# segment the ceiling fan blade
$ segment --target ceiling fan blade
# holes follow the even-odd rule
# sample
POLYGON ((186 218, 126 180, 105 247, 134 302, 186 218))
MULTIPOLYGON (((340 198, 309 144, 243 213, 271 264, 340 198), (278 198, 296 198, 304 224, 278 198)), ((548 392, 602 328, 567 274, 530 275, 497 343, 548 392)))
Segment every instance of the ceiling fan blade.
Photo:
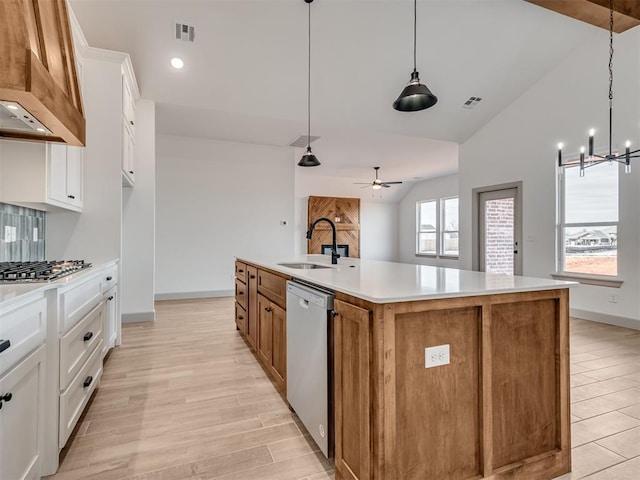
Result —
POLYGON ((391 186, 391 185, 384 183, 383 184, 382 182, 381 187, 388 188, 392 187, 391 186))
POLYGON ((398 184, 402 184, 404 182, 400 181, 394 181, 390 182, 383 182, 383 184, 388 185, 398 184))

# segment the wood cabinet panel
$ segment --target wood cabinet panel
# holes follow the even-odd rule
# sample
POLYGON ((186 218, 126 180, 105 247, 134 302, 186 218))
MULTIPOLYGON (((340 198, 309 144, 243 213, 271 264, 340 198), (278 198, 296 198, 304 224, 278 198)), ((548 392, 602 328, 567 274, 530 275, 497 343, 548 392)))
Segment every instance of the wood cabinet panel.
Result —
POLYGON ((258 272, 258 291, 263 295, 281 307, 286 309, 286 278, 270 272, 259 269, 258 272))
MULTIPOLYGON (((360 198, 324 197, 310 196, 308 200, 308 229, 314 220, 324 217, 330 219, 335 223, 337 232, 337 244, 349 244, 349 257, 359 257, 360 241, 360 198)), ((330 245, 332 241, 332 229, 325 221, 315 227, 312 239, 307 241, 307 251, 311 254, 317 254, 322 253, 322 245, 330 245)))
POLYGON ((334 325, 334 361, 335 415, 335 457, 336 477, 352 480, 365 480, 371 478, 371 458, 373 454, 370 443, 370 411, 371 407, 370 394, 370 311, 352 305, 335 299, 333 308, 337 314, 334 325))
POLYGON ((259 359, 268 369, 272 362, 272 311, 271 302, 266 298, 260 294, 258 294, 257 306, 258 314, 258 334, 256 350, 259 359))
POLYGON ((286 357, 287 352, 286 321, 286 311, 273 303, 271 303, 272 312, 272 356, 271 371, 276 381, 283 389, 286 388, 286 366, 287 362, 286 357))
POLYGON ((247 282, 248 296, 246 338, 251 348, 256 348, 258 337, 258 300, 257 277, 257 268, 247 264, 247 282))
POLYGON ((507 303, 492 306, 491 351, 492 369, 493 465, 495 469, 517 461, 555 450, 560 448, 558 429, 559 407, 558 399, 559 371, 558 351, 559 347, 556 320, 557 301, 552 299, 519 303, 507 303))
POLYGON ((246 278, 247 266, 246 264, 238 261, 235 261, 235 277, 240 280, 241 280, 246 283, 246 278))
POLYGON ((399 314, 392 319, 394 332, 394 345, 387 346, 387 351, 393 348, 392 367, 393 374, 386 386, 385 397, 393 396, 396 422, 395 435, 387 435, 387 441, 396 454, 397 479, 410 480, 432 479, 447 480, 468 479, 481 475, 480 429, 478 413, 480 409, 479 352, 480 325, 481 313, 478 307, 442 310, 429 310, 399 314), (425 348, 445 344, 450 345, 450 364, 425 369, 425 348))
POLYGON ((245 283, 237 279, 235 281, 235 295, 236 301, 240 306, 246 310, 247 304, 247 289, 245 283))
POLYGON ((246 334, 247 316, 246 310, 236 302, 235 305, 235 320, 237 328, 242 334, 246 334))

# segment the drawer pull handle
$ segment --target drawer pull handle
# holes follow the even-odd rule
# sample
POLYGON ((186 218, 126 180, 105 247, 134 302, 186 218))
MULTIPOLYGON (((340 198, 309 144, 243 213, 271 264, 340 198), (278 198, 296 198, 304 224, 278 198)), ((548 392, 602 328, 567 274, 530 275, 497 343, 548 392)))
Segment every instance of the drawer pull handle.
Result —
POLYGON ((265 311, 267 312, 271 312, 273 310, 269 307, 265 307, 265 311))
POLYGON ((109 296, 108 299, 110 301, 112 301, 114 298, 114 296, 109 296))
POLYGON ((254 275, 250 275, 250 279, 254 279, 257 277, 254 275))
POLYGON ((93 332, 89 332, 85 334, 83 338, 84 342, 86 342, 90 340, 93 336, 93 332))
POLYGON ((238 294, 239 295, 244 295, 244 292, 243 291, 239 291, 238 294))
POLYGON ((6 340, 0 339, 0 353, 10 348, 11 344, 10 340, 6 340))
POLYGON ((135 173, 133 172, 135 171, 131 170, 128 172, 133 175, 135 173))
POLYGON ((90 386, 93 380, 93 377, 91 376, 87 376, 83 383, 83 387, 86 388, 90 386))
POLYGON ((110 281, 114 278, 111 276, 107 276, 106 279, 106 281, 110 281))
POLYGON ((238 320, 244 320, 244 317, 242 316, 238 316, 238 320))
POLYGON ((7 394, 0 396, 0 409, 1 409, 3 405, 2 401, 8 402, 12 399, 12 395, 11 393, 7 393, 7 394))
POLYGON ((244 273, 244 270, 243 269, 239 269, 238 272, 240 273, 244 273))
POLYGON ((68 198, 71 199, 75 199, 75 196, 73 195, 68 195, 68 198))

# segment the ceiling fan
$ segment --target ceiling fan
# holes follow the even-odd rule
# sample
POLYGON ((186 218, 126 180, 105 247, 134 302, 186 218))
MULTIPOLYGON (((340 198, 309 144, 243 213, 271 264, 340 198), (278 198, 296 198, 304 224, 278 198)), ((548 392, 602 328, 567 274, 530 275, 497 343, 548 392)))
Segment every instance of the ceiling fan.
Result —
POLYGON ((373 167, 375 171, 375 179, 373 182, 369 183, 355 182, 354 184, 366 185, 360 188, 366 188, 370 186, 374 189, 379 189, 383 187, 388 188, 394 184, 402 184, 402 181, 394 181, 388 182, 380 180, 378 176, 378 171, 380 168, 379 166, 373 167))

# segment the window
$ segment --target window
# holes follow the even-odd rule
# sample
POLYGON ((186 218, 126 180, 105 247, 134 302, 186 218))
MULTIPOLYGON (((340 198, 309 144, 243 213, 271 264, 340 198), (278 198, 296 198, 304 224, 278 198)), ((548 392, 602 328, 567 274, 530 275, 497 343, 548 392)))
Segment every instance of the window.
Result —
POLYGON ((563 273, 573 273, 612 276, 617 276, 618 188, 618 164, 601 163, 588 168, 584 177, 580 177, 580 169, 575 167, 565 167, 560 176, 560 203, 558 236, 559 248, 558 270, 563 273))
POLYGON ((457 257, 459 253, 458 197, 435 200, 417 202, 417 234, 416 255, 422 255, 449 257, 457 257))

